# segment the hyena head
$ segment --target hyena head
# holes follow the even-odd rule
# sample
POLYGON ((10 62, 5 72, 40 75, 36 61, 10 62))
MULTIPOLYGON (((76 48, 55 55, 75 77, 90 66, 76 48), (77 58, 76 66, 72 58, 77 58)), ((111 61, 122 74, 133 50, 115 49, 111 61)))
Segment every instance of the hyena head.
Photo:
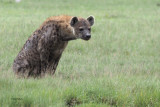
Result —
POLYGON ((76 38, 80 38, 84 40, 89 40, 91 37, 91 27, 94 23, 94 19, 93 16, 89 16, 87 19, 74 17, 71 19, 70 24, 73 29, 73 32, 76 37, 76 38))

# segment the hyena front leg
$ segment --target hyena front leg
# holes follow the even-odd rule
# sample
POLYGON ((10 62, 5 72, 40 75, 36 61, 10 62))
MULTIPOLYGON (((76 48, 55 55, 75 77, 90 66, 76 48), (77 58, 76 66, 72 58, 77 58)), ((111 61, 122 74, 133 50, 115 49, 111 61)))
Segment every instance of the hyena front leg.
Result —
POLYGON ((55 75, 54 74, 58 65, 59 61, 61 57, 61 55, 59 56, 58 57, 54 59, 54 57, 49 63, 47 69, 47 73, 51 75, 55 75))
POLYGON ((42 36, 40 40, 39 41, 38 45, 38 49, 40 56, 40 67, 41 71, 40 69, 42 77, 44 74, 45 74, 48 62, 49 54, 49 50, 47 50, 46 46, 47 48, 47 44, 45 40, 46 39, 45 36, 42 36))
POLYGON ((41 67, 40 65, 41 69, 41 73, 43 76, 46 72, 48 63, 49 52, 47 50, 43 50, 40 54, 41 65, 40 63, 41 67))

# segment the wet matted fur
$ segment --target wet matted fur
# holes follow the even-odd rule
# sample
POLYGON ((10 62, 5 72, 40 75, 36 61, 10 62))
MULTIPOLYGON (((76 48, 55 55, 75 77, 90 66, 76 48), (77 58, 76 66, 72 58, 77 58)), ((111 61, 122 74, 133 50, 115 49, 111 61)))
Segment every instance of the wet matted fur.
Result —
POLYGON ((91 27, 94 23, 94 18, 91 16, 86 19, 79 17, 75 17, 63 15, 61 16, 53 16, 47 19, 29 38, 26 42, 21 50, 15 59, 13 65, 13 70, 18 76, 23 77, 31 77, 29 76, 37 77, 42 76, 47 73, 53 75, 55 72, 59 61, 61 57, 62 53, 70 40, 74 40, 80 38, 84 40, 89 40, 91 36, 91 27))

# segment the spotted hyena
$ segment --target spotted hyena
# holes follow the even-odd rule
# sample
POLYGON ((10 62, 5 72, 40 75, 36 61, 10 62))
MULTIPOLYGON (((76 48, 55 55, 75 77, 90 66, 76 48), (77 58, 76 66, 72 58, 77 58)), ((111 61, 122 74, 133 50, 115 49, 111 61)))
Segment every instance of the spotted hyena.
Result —
POLYGON ((89 40, 91 37, 91 27, 94 23, 94 18, 91 16, 86 19, 85 18, 62 15, 63 16, 57 16, 49 17, 29 38, 26 42, 16 58, 15 59, 13 65, 13 71, 17 74, 23 77, 27 77, 31 76, 35 77, 40 76, 46 73, 53 74, 54 74, 57 67, 59 61, 64 50, 68 43, 68 41, 78 39, 80 38, 84 40, 89 40))

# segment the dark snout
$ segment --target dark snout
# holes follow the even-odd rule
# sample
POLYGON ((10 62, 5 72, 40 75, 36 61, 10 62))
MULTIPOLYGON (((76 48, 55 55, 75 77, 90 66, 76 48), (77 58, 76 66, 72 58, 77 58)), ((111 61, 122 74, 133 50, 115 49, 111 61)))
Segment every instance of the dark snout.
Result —
POLYGON ((82 38, 85 40, 89 40, 91 37, 91 35, 89 34, 86 35, 82 38))
POLYGON ((88 39, 92 38, 91 37, 90 33, 89 35, 86 35, 87 40, 88 39))

